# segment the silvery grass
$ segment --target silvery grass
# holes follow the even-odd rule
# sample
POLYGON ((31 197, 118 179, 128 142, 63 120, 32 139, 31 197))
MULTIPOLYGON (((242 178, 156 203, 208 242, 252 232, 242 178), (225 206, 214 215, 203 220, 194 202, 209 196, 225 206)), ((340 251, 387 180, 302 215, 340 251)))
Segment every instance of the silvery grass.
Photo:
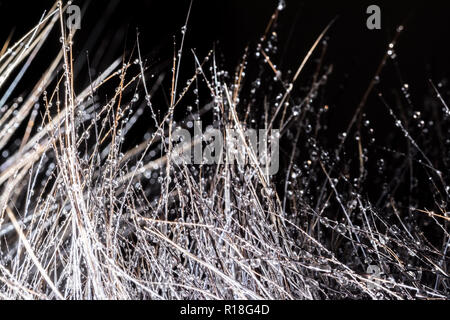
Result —
MULTIPOLYGON (((1 196, 0 201, 0 297, 4 299, 337 299, 342 298, 377 299, 448 298, 448 217, 445 200, 434 208, 414 208, 413 218, 419 215, 442 232, 441 246, 432 246, 422 231, 423 223, 410 217, 388 189, 377 204, 367 199, 363 186, 367 171, 367 147, 359 136, 368 126, 362 111, 382 69, 391 54, 387 52, 376 75, 339 144, 330 149, 321 144, 320 135, 329 107, 318 100, 333 69, 322 62, 328 45, 324 39, 328 26, 290 74, 283 75, 272 60, 276 50, 276 23, 280 6, 274 13, 256 48, 246 50, 234 73, 222 70, 214 49, 203 58, 182 45, 188 23, 182 28, 167 79, 161 74, 151 78, 140 50, 138 36, 134 52, 117 59, 85 88, 75 90, 72 49, 76 42, 75 32, 66 32, 63 4, 58 2, 41 19, 38 25, 14 44, 7 43, 0 58, 0 88, 3 95, 13 92, 17 72, 31 62, 53 29, 61 34, 60 52, 48 62, 48 69, 23 97, 10 96, 0 110, 0 146, 3 156, 0 173, 1 196), (213 115, 215 128, 226 136, 226 130, 233 129, 241 135, 241 151, 250 159, 244 164, 229 163, 226 156, 217 165, 191 165, 179 158, 172 134, 177 127, 191 128, 192 122, 209 113, 213 115), (284 163, 277 175, 270 175, 243 138, 246 128, 278 130, 288 145, 284 163), (149 131, 135 148, 124 148, 124 141, 130 131, 146 114, 149 131), (165 114, 157 116, 159 107, 152 102, 153 93, 162 90, 161 81, 170 82, 169 103, 165 114), (354 160, 345 150, 346 144, 355 142, 360 148, 355 160, 360 171, 355 175, 339 169, 354 160), (204 86, 208 103, 193 110, 184 100, 190 93, 199 96, 198 85, 204 86), (189 58, 196 66, 187 82, 179 79, 180 70, 189 58), (249 63, 258 63, 263 76, 247 80, 245 73, 249 63), (300 75, 308 81, 308 90, 297 90, 297 80, 300 75), (99 89, 109 84, 117 87, 106 96, 99 96, 99 89), (308 75, 303 72, 306 64, 316 64, 315 73, 308 75), (178 110, 187 111, 185 119, 176 121, 174 115, 178 110)), ((392 107, 381 97, 397 126, 411 147, 403 156, 427 172, 432 192, 443 199, 448 197, 447 170, 438 170, 392 107)))

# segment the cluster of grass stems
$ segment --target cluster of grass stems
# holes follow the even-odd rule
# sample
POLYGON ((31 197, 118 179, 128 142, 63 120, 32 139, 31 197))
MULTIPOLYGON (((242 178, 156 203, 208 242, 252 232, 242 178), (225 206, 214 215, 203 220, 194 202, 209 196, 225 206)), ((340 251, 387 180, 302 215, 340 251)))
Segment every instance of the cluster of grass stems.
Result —
POLYGON ((374 95, 379 77, 392 52, 387 52, 351 122, 336 144, 327 143, 326 121, 330 106, 323 102, 323 93, 333 69, 323 63, 328 45, 325 38, 329 25, 291 73, 282 74, 273 60, 276 55, 276 23, 279 11, 275 11, 256 47, 247 49, 234 73, 222 70, 214 48, 203 58, 183 45, 188 23, 181 29, 169 67, 152 76, 152 65, 141 55, 138 36, 132 51, 120 57, 82 88, 75 77, 73 51, 77 32, 69 32, 65 25, 65 4, 58 2, 40 20, 36 26, 14 44, 6 42, 0 55, 0 153, 0 299, 428 299, 444 299, 449 297, 448 264, 448 166, 445 161, 449 133, 444 131, 448 122, 444 98, 438 93, 433 103, 442 107, 442 147, 430 154, 423 147, 426 134, 409 130, 409 115, 402 116, 380 95, 381 101, 408 147, 402 152, 384 147, 385 154, 396 154, 397 168, 374 179, 369 170, 371 129, 364 110, 368 97, 374 95), (228 163, 227 156, 217 165, 192 165, 176 159, 171 133, 177 127, 191 128, 192 121, 208 117, 210 124, 224 132, 231 127, 242 134, 242 152, 249 157, 246 164, 228 163), (281 130, 280 172, 272 177, 256 158, 244 138, 246 128, 281 130), (61 38, 60 51, 49 61, 47 69, 25 94, 16 97, 14 89, 43 45, 56 46, 48 42, 50 32, 58 32, 61 38), (395 196, 395 187, 404 182, 405 173, 418 173, 435 201, 435 208, 412 208, 395 196), (136 126, 146 126, 146 132, 131 148, 126 142, 136 126), (377 201, 367 196, 366 186, 370 177, 382 194, 377 201), (170 85, 166 106, 153 101, 153 96, 164 89, 163 83, 170 85), (257 69, 255 79, 247 78, 246 68, 257 69), (426 227, 438 238, 437 244, 427 238, 426 227), (189 79, 181 80, 183 73, 195 64, 189 79), (315 71, 309 75, 303 71, 306 65, 314 65, 315 71), (356 152, 347 151, 347 145, 356 146, 356 152))

